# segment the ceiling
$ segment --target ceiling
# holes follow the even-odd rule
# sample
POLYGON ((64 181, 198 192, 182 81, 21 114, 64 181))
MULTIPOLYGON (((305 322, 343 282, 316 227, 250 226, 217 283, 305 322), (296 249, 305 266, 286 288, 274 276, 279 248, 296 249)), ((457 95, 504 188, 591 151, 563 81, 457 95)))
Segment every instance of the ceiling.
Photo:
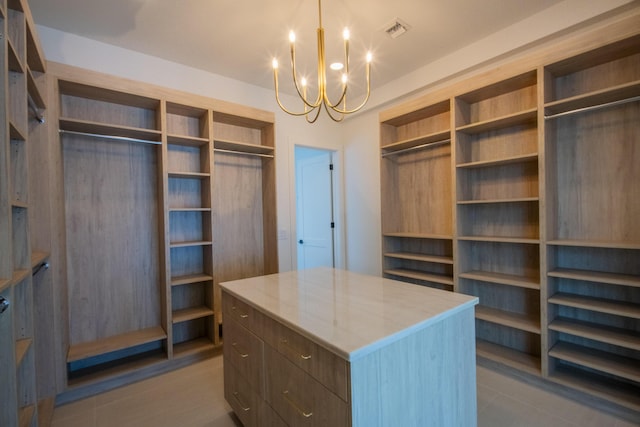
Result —
MULTIPOLYGON (((281 63, 281 85, 290 81, 288 42, 288 31, 294 29, 297 37, 296 48, 298 72, 315 78, 316 56, 316 29, 318 25, 318 2, 312 0, 28 0, 37 24, 165 59, 267 88, 274 86, 270 60, 276 55, 281 63)), ((343 45, 342 30, 347 25, 351 33, 350 49, 352 81, 361 87, 364 80, 364 58, 368 49, 375 55, 372 67, 372 89, 379 87, 462 47, 520 21, 562 0, 323 0, 322 5, 322 19, 326 35, 327 62, 341 61, 343 45), (383 31, 397 17, 410 26, 409 31, 394 40, 383 31)))

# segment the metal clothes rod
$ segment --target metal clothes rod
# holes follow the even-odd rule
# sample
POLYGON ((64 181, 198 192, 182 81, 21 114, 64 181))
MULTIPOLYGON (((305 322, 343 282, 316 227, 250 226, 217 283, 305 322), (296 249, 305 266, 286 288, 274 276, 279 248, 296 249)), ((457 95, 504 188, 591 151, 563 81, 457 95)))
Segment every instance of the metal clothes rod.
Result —
POLYGON ((37 106, 31 97, 32 96, 28 96, 28 103, 29 107, 32 111, 34 114, 35 119, 41 124, 45 123, 45 119, 43 115, 39 112, 39 110, 37 106))
POLYGON ((32 269, 32 275, 34 276, 39 273, 42 269, 48 269, 49 267, 49 263, 47 262, 43 262, 41 263, 32 269))
POLYGON ((121 136, 90 133, 85 132, 73 131, 59 129, 59 134, 67 134, 85 136, 97 138, 103 138, 121 141, 129 142, 144 143, 156 145, 160 145, 163 143, 159 141, 146 140, 135 138, 121 136))
POLYGON ((624 104, 637 101, 640 101, 640 96, 633 97, 592 106, 575 109, 560 113, 549 115, 545 115, 545 120, 552 119, 564 116, 595 110, 601 109, 624 104))
POLYGON ((274 155, 247 152, 231 150, 214 148, 213 152, 219 152, 235 154, 244 155, 255 156, 269 158, 274 158, 274 155))
POLYGON ((385 157, 402 153, 420 149, 446 144, 451 142, 451 139, 446 139, 444 140, 443 140, 427 143, 412 147, 395 151, 384 153, 380 156, 385 157))

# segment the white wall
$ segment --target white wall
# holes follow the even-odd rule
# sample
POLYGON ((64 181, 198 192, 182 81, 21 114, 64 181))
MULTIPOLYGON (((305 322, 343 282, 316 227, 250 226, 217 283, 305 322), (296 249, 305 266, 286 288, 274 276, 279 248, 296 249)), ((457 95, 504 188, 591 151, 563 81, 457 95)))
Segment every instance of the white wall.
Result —
MULTIPOLYGON (((342 220, 338 219, 339 232, 345 243, 344 266, 350 270, 372 274, 381 274, 380 169, 378 122, 379 111, 393 104, 418 95, 471 70, 480 70, 487 62, 520 52, 555 34, 560 34, 570 27, 584 25, 592 19, 627 4, 638 3, 628 0, 567 0, 442 58, 378 89, 373 93, 366 110, 340 124, 325 119, 309 126, 303 119, 287 115, 277 108, 272 91, 154 57, 39 26, 38 30, 46 58, 50 60, 162 86, 276 112, 277 195, 280 271, 295 269, 295 240, 294 145, 302 145, 333 150, 338 152, 338 172, 344 179, 344 191, 339 201, 342 220)), ((375 68, 372 77, 375 81, 375 68)))

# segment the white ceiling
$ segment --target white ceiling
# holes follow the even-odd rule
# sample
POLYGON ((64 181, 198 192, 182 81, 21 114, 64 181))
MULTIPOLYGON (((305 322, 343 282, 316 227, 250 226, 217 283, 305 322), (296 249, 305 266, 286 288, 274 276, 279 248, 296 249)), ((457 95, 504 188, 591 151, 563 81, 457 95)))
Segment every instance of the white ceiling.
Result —
MULTIPOLYGON (((282 65, 280 82, 290 81, 288 66, 288 31, 296 30, 298 65, 299 72, 315 78, 316 56, 316 29, 318 25, 318 4, 316 0, 28 0, 37 24, 162 58, 270 89, 273 85, 271 58, 277 55, 282 65)), ((351 67, 354 74, 353 80, 362 82, 364 56, 369 48, 373 53, 372 88, 381 86, 452 52, 553 5, 562 0, 324 0, 322 4, 328 62, 339 60, 342 54, 342 28, 348 26, 351 33, 351 67), (390 39, 382 29, 398 17, 412 28, 398 39, 390 39)))

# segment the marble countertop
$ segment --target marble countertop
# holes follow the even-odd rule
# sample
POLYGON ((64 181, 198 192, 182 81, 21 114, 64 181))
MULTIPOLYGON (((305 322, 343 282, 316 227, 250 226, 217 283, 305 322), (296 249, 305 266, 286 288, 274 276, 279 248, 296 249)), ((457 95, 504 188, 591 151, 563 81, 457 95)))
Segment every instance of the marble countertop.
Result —
POLYGON ((318 343, 347 360, 353 361, 385 345, 477 304, 478 298, 382 278, 329 268, 314 269, 288 272, 221 283, 221 287, 227 292, 318 343))

